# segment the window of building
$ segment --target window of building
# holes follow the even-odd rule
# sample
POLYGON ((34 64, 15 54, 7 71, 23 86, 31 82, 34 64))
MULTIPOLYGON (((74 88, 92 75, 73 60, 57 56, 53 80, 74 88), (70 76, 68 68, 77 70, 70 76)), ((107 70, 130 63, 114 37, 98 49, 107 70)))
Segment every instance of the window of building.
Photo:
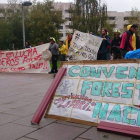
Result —
POLYGON ((126 27, 130 24, 124 24, 124 28, 128 28, 126 27))
POLYGON ((131 20, 129 19, 134 20, 138 20, 138 17, 124 17, 124 20, 131 20))
POLYGON ((65 29, 70 29, 70 26, 68 25, 64 26, 67 28, 65 29))
POLYGON ((115 20, 115 17, 108 17, 109 20, 115 20))
POLYGON ((65 18, 65 20, 69 21, 69 18, 65 18))
POLYGON ((69 10, 65 10, 65 13, 69 13, 69 10))
POLYGON ((70 21, 70 18, 66 17, 65 20, 70 21))
POLYGON ((61 33, 61 37, 63 37, 63 33, 61 33))
POLYGON ((60 29, 63 29, 63 26, 60 26, 60 29))
POLYGON ((112 28, 116 27, 116 24, 110 24, 111 29, 112 28))
POLYGON ((5 19, 5 17, 0 17, 0 21, 2 19, 5 19))
POLYGON ((68 21, 71 21, 71 18, 64 18, 68 21))
POLYGON ((124 17, 124 20, 129 20, 129 17, 124 17))
POLYGON ((5 11, 5 9, 0 9, 0 13, 4 13, 5 11))

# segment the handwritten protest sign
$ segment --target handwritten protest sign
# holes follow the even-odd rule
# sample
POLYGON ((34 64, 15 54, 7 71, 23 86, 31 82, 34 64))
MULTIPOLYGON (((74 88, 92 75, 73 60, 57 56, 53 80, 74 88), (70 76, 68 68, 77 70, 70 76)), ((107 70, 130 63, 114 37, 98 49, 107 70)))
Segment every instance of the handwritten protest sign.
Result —
POLYGON ((39 45, 41 46, 34 47, 27 49, 12 51, 0 51, 0 72, 13 72, 30 73, 45 73, 50 71, 50 63, 47 61, 45 61, 43 60, 41 55, 44 50, 48 49, 49 45, 50 44, 45 44, 43 45, 39 45))
POLYGON ((68 56, 69 54, 69 60, 97 60, 97 53, 101 44, 102 40, 102 38, 92 35, 88 33, 84 33, 79 31, 75 31, 75 32, 73 36, 72 43, 69 49, 68 56))
POLYGON ((67 67, 67 71, 66 74, 60 83, 57 89, 53 100, 46 116, 47 117, 53 117, 58 119, 61 117, 65 120, 69 120, 75 122, 80 119, 81 124, 83 120, 84 121, 95 123, 99 123, 101 120, 109 122, 117 123, 127 125, 132 125, 140 128, 140 110, 138 107, 140 104, 140 64, 136 62, 132 62, 128 59, 126 64, 124 60, 120 61, 121 62, 115 61, 110 62, 106 61, 102 62, 97 61, 91 62, 85 62, 77 64, 76 62, 70 63, 67 62, 63 63, 63 67, 67 67))

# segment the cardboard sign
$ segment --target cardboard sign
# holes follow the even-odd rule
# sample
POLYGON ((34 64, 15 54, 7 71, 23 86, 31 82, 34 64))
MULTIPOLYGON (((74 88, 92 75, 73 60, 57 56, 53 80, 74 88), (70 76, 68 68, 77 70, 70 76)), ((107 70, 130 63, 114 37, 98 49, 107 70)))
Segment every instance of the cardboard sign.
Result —
POLYGON ((102 38, 92 35, 88 33, 84 33, 79 31, 75 31, 75 32, 72 39, 72 43, 69 49, 68 56, 69 54, 69 58, 70 62, 72 60, 97 60, 97 53, 101 44, 102 40, 102 38))
POLYGON ((43 60, 41 55, 43 51, 49 48, 49 43, 41 45, 40 46, 34 47, 27 49, 12 51, 0 51, 0 72, 13 72, 30 73, 46 73, 50 71, 50 65, 49 61, 45 61, 43 60))
POLYGON ((140 127, 140 110, 138 107, 140 104, 140 65, 136 62, 132 63, 131 60, 127 60, 125 64, 125 60, 118 60, 121 62, 115 61, 99 61, 91 62, 75 63, 70 64, 65 62, 63 67, 67 67, 67 71, 65 76, 60 83, 56 91, 54 98, 46 116, 55 116, 57 119, 57 116, 61 117, 65 120, 76 120, 80 120, 80 122, 85 121, 95 123, 99 123, 101 120, 109 122, 118 123, 126 125, 131 125, 135 126, 140 127))

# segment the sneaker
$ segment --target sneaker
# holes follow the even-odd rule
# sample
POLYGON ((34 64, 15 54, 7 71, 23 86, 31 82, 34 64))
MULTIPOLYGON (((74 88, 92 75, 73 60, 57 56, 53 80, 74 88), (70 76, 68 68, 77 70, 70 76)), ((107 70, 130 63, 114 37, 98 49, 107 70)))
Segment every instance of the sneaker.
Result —
POLYGON ((54 72, 50 71, 49 74, 54 74, 54 72))

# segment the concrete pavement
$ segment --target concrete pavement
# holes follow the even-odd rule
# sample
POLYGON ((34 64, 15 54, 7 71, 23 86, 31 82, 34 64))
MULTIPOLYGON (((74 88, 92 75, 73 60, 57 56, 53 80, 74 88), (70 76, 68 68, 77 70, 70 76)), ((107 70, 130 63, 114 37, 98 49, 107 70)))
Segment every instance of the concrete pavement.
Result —
POLYGON ((133 140, 137 140, 132 138, 114 134, 102 132, 98 132, 95 127, 79 124, 66 122, 52 119, 45 119, 43 118, 39 126, 31 125, 30 121, 32 117, 44 96, 51 83, 53 79, 53 75, 43 74, 24 74, 4 73, 0 73, 0 140, 133 140))

